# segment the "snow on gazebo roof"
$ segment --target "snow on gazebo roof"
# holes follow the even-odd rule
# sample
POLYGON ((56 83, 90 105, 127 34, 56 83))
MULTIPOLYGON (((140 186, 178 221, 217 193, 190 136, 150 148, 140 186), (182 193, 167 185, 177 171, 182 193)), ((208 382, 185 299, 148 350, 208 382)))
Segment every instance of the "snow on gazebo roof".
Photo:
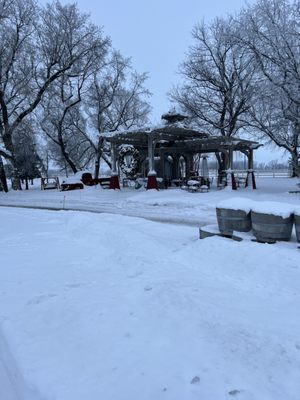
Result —
POLYGON ((185 120, 188 119, 188 116, 180 113, 181 112, 177 111, 175 107, 174 107, 166 113, 161 116, 161 119, 166 121, 167 123, 180 122, 185 120))
POLYGON ((130 144, 136 147, 147 147, 149 137, 162 147, 171 145, 175 148, 185 148, 191 151, 196 150, 200 152, 208 152, 219 151, 228 149, 241 150, 255 149, 261 146, 258 142, 243 139, 236 137, 220 136, 213 136, 200 130, 196 124, 188 120, 188 116, 182 114, 174 108, 167 113, 163 114, 161 118, 165 121, 160 124, 143 127, 139 127, 127 130, 119 130, 112 132, 105 132, 101 134, 108 141, 117 144, 130 144))
POLYGON ((173 123, 169 123, 138 128, 127 130, 103 133, 103 135, 107 141, 116 143, 117 144, 130 144, 137 147, 146 147, 147 145, 149 136, 158 143, 170 142, 174 143, 174 147, 184 147, 192 149, 197 149, 201 152, 212 152, 230 148, 237 150, 256 149, 262 145, 257 142, 243 139, 237 137, 219 136, 212 136, 199 130, 195 127, 186 124, 182 122, 177 122, 173 123))
MULTIPOLYGON (((203 138, 210 136, 206 133, 202 132, 194 127, 190 125, 185 124, 181 122, 167 123, 154 125, 135 128, 127 130, 118 130, 111 132, 103 132, 102 135, 104 137, 109 141, 114 141, 120 139, 128 139, 130 138, 139 140, 143 140, 142 136, 144 136, 144 140, 149 135, 154 137, 164 135, 173 136, 177 137, 181 136, 182 138, 194 136, 203 138)), ((170 139, 170 137, 167 138, 170 139)))

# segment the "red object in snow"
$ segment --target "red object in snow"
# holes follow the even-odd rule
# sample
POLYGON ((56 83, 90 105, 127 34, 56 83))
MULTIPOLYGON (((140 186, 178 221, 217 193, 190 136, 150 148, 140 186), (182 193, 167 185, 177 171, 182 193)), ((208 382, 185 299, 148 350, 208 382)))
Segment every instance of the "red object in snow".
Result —
POLYGON ((91 186, 95 185, 96 184, 94 179, 93 178, 91 173, 83 173, 81 178, 81 182, 82 181, 84 185, 91 186))
POLYGON ((118 175, 112 175, 110 179, 110 189, 120 189, 119 180, 118 175))
POLYGON ((158 190, 158 186, 157 182, 156 175, 148 175, 147 184, 147 188, 146 188, 147 190, 151 189, 155 189, 158 190))
POLYGON ((247 174, 246 180, 245 187, 248 187, 249 183, 248 181, 249 177, 250 174, 251 176, 252 183, 252 187, 254 190, 258 187, 256 187, 256 183, 254 171, 248 171, 247 174))

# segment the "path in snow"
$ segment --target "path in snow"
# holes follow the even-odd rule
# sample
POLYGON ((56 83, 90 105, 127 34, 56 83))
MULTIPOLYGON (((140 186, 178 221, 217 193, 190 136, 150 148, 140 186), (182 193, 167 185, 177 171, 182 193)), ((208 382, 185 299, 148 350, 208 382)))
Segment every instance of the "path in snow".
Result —
POLYGON ((11 380, 10 379, 6 369, 4 366, 3 361, 0 356, 0 386, 2 393, 5 393, 5 400, 19 400, 15 391, 14 386, 11 380))
MULTIPOLYGON (((211 222, 215 217, 215 208, 199 201, 195 203, 195 198, 193 200, 193 194, 189 194, 187 201, 177 203, 176 192, 159 192, 158 196, 162 195, 162 200, 147 203, 148 198, 135 201, 135 196, 131 200, 132 193, 120 193, 104 191, 98 192, 88 188, 81 192, 54 192, 50 193, 37 191, 16 193, 9 193, 9 196, 4 196, 0 197, 0 206, 5 206, 31 208, 50 210, 60 210, 87 211, 97 213, 103 213, 143 218, 151 221, 182 224, 192 226, 202 226, 211 222), (168 201, 164 204, 164 198, 168 193, 168 201), (194 201, 189 204, 190 199, 194 201)), ((141 193, 144 195, 149 195, 149 200, 154 193, 141 193)))
POLYGON ((18 366, 12 354, 5 336, 2 331, 2 327, 0 322, 0 400, 41 400, 41 396, 35 391, 28 387, 22 375, 19 370, 18 366))
POLYGON ((104 213, 127 216, 138 217, 154 221, 181 224, 192 226, 201 226, 216 222, 215 209, 216 204, 222 200, 234 197, 242 197, 260 201, 265 200, 281 201, 299 204, 299 195, 292 195, 287 192, 293 189, 298 180, 283 178, 259 178, 258 183, 258 190, 254 191, 250 188, 233 191, 229 188, 219 191, 214 188, 208 193, 190 193, 177 189, 173 189, 158 191, 138 191, 126 189, 120 191, 102 190, 98 187, 89 187, 82 190, 69 192, 47 191, 42 191, 37 188, 28 191, 16 192, 11 191, 7 194, 0 193, 0 206, 20 206, 32 208, 59 210, 88 211, 96 213, 104 213))
POLYGON ((167 212, 164 210, 156 207, 144 205, 142 210, 136 207, 130 208, 127 204, 126 208, 118 208, 118 206, 109 204, 105 205, 103 204, 96 209, 85 204, 73 206, 69 205, 62 207, 48 204, 46 205, 33 205, 16 202, 16 204, 0 204, 0 207, 12 207, 42 210, 57 211, 71 211, 90 212, 98 214, 109 214, 127 216, 141 218, 151 221, 157 222, 177 224, 199 227, 211 223, 215 216, 215 209, 209 213, 204 217, 197 218, 193 215, 176 215, 176 207, 173 214, 172 209, 168 208, 167 212))

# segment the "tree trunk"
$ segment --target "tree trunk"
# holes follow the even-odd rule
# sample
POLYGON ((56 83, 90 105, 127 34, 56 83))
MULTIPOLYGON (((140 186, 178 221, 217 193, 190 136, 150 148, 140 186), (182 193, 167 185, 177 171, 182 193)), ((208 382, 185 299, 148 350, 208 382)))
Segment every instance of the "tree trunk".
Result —
POLYGON ((20 190, 21 188, 19 172, 16 163, 16 161, 13 142, 11 133, 9 131, 4 134, 3 135, 3 142, 7 151, 9 151, 11 154, 8 159, 10 163, 11 163, 13 168, 12 185, 12 189, 15 190, 20 190))
POLYGON ((297 149, 294 149, 293 153, 292 151, 291 154, 291 166, 292 170, 291 173, 291 177, 300 177, 300 167, 299 163, 300 159, 300 155, 298 153, 297 149))
POLYGON ((95 156, 95 179, 98 179, 99 177, 100 166, 101 158, 103 154, 103 147, 104 141, 103 137, 99 136, 97 145, 97 149, 95 148, 96 155, 95 156))
POLYGON ((12 182, 12 189, 15 190, 22 190, 21 183, 21 182, 18 169, 13 165, 13 169, 12 182))
POLYGON ((223 152, 219 153, 215 153, 218 163, 218 184, 221 184, 224 177, 226 178, 226 175, 225 170, 228 168, 227 163, 228 157, 226 156, 228 155, 223 152))
POLYGON ((70 158, 68 154, 65 150, 66 149, 62 148, 62 153, 67 163, 70 167, 73 173, 76 174, 78 171, 75 164, 74 163, 70 158))
POLYGON ((5 192, 7 193, 8 192, 8 188, 6 176, 3 163, 1 156, 0 157, 0 184, 5 192))
POLYGON ((69 155, 65 147, 65 145, 62 139, 63 138, 60 138, 59 143, 61 150, 63 156, 66 162, 70 167, 73 173, 76 174, 78 170, 77 170, 76 166, 69 156, 69 155))
POLYGON ((99 152, 96 154, 95 161, 95 168, 94 179, 97 180, 98 180, 99 177, 100 165, 101 154, 99 152))

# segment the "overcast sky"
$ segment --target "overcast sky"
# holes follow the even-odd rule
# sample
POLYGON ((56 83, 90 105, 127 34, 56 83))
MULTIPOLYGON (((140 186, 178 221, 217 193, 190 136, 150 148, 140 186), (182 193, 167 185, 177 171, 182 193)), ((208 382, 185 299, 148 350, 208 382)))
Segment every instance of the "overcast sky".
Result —
MULTIPOLYGON (((239 11, 245 3, 243 0, 118 0, 76 0, 80 10, 89 13, 93 22, 98 25, 103 26, 105 34, 111 37, 113 45, 125 56, 131 57, 133 66, 138 72, 149 72, 149 78, 147 86, 152 93, 151 101, 153 122, 157 122, 162 114, 170 109, 170 104, 167 98, 167 92, 180 81, 180 77, 177 73, 179 64, 184 60, 185 54, 192 42, 191 31, 197 22, 204 20, 208 21, 218 16, 225 16, 239 11)), ((280 158, 281 154, 273 151, 273 155, 269 152, 267 159, 280 158)), ((265 153, 259 152, 259 160, 263 157, 265 153)), ((62 3, 68 3, 73 1, 63 0, 62 3)), ((254 0, 248 0, 248 4, 254 3, 254 0)))

